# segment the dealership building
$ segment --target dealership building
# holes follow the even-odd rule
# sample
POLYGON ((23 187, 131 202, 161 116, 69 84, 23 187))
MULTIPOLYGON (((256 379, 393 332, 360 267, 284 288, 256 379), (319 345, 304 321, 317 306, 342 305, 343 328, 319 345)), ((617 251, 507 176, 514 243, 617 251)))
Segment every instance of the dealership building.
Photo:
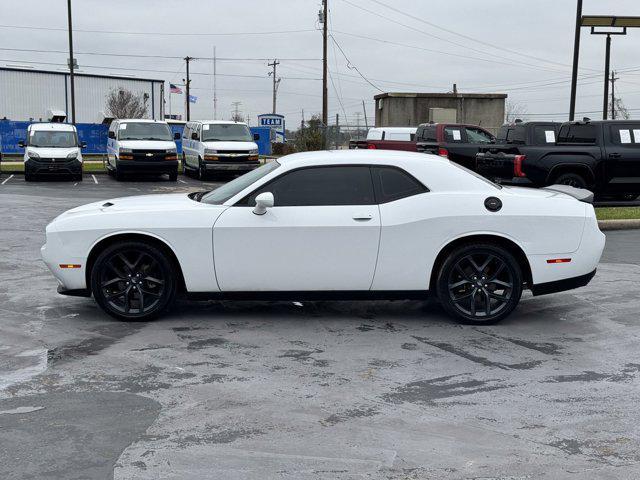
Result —
MULTIPOLYGON (((0 67, 0 120, 4 119, 16 121, 47 121, 51 112, 64 112, 70 121, 71 100, 69 72, 60 71, 50 71, 24 68, 0 67)), ((148 107, 148 117, 159 120, 164 119, 164 80, 140 78, 124 76, 95 75, 77 72, 74 76, 76 123, 101 123, 107 110, 106 105, 107 96, 112 90, 125 89, 143 97, 148 107)))

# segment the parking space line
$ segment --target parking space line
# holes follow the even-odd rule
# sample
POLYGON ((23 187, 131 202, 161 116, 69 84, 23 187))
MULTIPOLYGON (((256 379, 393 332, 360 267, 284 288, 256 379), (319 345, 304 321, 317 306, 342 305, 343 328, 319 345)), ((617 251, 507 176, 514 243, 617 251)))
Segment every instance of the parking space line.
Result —
POLYGON ((183 180, 179 179, 178 181, 184 184, 187 184, 187 182, 183 180))
POLYGON ((14 176, 12 173, 9 177, 4 180, 1 184, 3 185, 9 181, 10 179, 14 177, 14 176))
POLYGON ((95 176, 96 175, 91 174, 93 175, 91 175, 95 184, 98 184, 98 182, 95 176))

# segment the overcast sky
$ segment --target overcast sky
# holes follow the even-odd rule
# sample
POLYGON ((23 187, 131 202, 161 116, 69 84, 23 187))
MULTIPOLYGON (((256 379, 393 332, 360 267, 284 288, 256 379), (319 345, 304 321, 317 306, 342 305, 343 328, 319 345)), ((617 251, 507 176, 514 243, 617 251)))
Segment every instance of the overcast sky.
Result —
MULTIPOLYGON (((329 82, 329 115, 334 122, 336 112, 353 124, 362 116, 362 99, 371 124, 374 110, 373 95, 380 92, 447 92, 455 82, 461 92, 503 92, 526 109, 529 119, 567 119, 576 0, 330 0, 330 32, 335 40, 329 42, 329 67, 333 82, 329 82)), ((232 102, 241 102, 240 109, 255 124, 255 115, 271 111, 271 78, 267 76, 267 61, 250 59, 279 58, 278 76, 282 77, 278 95, 278 112, 286 115, 289 129, 299 124, 303 108, 306 117, 321 112, 321 34, 318 20, 319 0, 127 0, 73 0, 76 57, 83 72, 130 75, 181 84, 184 77, 184 56, 212 57, 215 45, 217 57, 218 118, 229 118, 233 109, 232 102), (98 56, 88 52, 137 55, 142 57, 98 56), (117 31, 126 33, 102 33, 94 31, 117 31), (149 58, 154 55, 178 58, 149 58)), ((67 50, 66 0, 1 0, 0 5, 0 65, 26 64, 45 69, 60 69, 67 59, 66 53, 14 51, 2 49, 67 50), (52 29, 11 28, 7 26, 48 28, 52 29)), ((605 36, 592 36, 583 28, 577 114, 598 118, 601 112, 605 36)), ((640 28, 624 36, 613 37, 612 68, 620 72, 616 90, 635 118, 640 112, 640 28)), ((213 118, 213 61, 204 59, 192 62, 192 88, 199 101, 192 107, 192 118, 213 118)), ((584 0, 584 14, 640 15, 640 0, 584 0)), ((176 114, 184 109, 183 95, 173 95, 172 110, 176 114)))

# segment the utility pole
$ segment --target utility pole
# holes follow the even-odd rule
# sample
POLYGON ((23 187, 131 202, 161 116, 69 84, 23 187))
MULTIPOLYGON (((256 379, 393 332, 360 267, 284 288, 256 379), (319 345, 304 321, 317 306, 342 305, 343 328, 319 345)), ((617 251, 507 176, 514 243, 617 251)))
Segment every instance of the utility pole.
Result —
POLYGON ((75 86, 74 77, 75 61, 73 52, 72 19, 71 4, 71 0, 67 0, 68 14, 68 25, 69 47, 69 54, 70 86, 71 114, 71 123, 75 124, 76 120, 75 109, 75 86))
POLYGON ((605 61, 604 84, 603 112, 603 120, 607 120, 608 106, 609 75, 610 67, 611 36, 609 33, 606 37, 606 48, 605 61))
POLYGON ((573 121, 575 117, 576 91, 577 89, 578 65, 579 57, 580 40, 582 17, 582 6, 583 0, 577 0, 577 6, 575 30, 573 59, 572 74, 570 100, 570 107, 569 120, 573 121))
POLYGON ((356 136, 359 140, 360 136, 360 112, 355 112, 356 120, 356 136))
POLYGON ((273 84, 273 99, 272 114, 276 114, 277 111, 276 106, 277 90, 281 79, 277 77, 277 66, 281 63, 274 59, 273 63, 270 63, 267 65, 273 67, 273 71, 268 74, 272 76, 273 84))
POLYGON ((619 78, 615 76, 615 72, 611 72, 611 119, 614 120, 616 119, 615 102, 615 83, 619 78))
POLYGON ((213 48, 213 114, 214 112, 213 119, 217 121, 217 90, 216 86, 217 72, 216 45, 213 48))
POLYGON ((365 102, 366 101, 362 100, 363 111, 364 115, 365 128, 368 132, 368 123, 366 110, 365 106, 365 102))
POLYGON ((323 32, 323 67, 322 90, 323 88, 322 97, 322 121, 325 133, 324 134, 324 145, 326 149, 326 131, 328 120, 328 88, 327 84, 328 70, 327 54, 328 24, 328 0, 322 0, 323 6, 322 16, 323 32))
POLYGON ((237 122, 240 116, 239 111, 239 106, 240 106, 242 102, 238 101, 234 101, 236 102, 232 102, 232 104, 234 108, 233 121, 235 121, 237 122))
POLYGON ((339 115, 340 114, 336 113, 336 117, 335 136, 335 149, 338 150, 339 144, 339 137, 340 133, 339 122, 339 115))
POLYGON ((191 60, 193 60, 193 57, 187 56, 184 59, 186 63, 186 78, 185 82, 186 90, 186 121, 190 121, 190 82, 189 65, 191 60))

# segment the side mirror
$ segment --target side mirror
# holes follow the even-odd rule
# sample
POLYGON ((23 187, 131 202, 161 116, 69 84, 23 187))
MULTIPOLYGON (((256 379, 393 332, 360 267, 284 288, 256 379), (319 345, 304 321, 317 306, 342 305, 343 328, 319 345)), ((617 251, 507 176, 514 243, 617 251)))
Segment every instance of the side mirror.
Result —
POLYGON ((253 136, 253 140, 256 141, 260 140, 260 134, 258 133, 254 133, 253 136))
POLYGON ((87 147, 87 143, 85 142, 81 142, 80 144, 80 148, 83 149, 85 149, 87 147))
POLYGON ((191 135, 191 139, 194 140, 198 140, 198 134, 195 132, 194 131, 191 135))
POLYGON ((178 132, 175 132, 174 135, 174 140, 180 140, 181 136, 182 135, 178 132))
POLYGON ((26 147, 24 140, 23 142, 22 140, 18 142, 19 147, 21 148, 25 148, 25 145, 26 147))
POLYGON ((267 211, 267 209, 274 206, 274 195, 270 192, 263 192, 257 196, 255 200, 256 204, 255 208, 253 209, 253 213, 257 215, 264 215, 267 211))
POLYGON ((116 135, 114 131, 109 131, 108 134, 108 138, 113 139, 117 138, 116 137, 116 135))

